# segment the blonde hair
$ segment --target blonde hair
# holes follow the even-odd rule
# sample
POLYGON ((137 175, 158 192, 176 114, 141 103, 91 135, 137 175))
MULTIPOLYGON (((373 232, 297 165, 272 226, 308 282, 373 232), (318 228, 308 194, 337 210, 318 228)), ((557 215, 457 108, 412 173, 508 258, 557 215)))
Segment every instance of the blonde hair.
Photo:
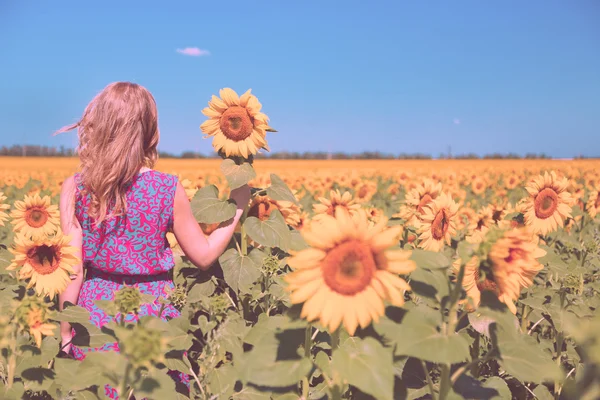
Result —
POLYGON ((81 176, 85 193, 91 193, 91 204, 88 212, 96 221, 97 226, 104 220, 122 215, 126 212, 126 190, 142 166, 152 168, 158 158, 157 147, 159 140, 158 118, 155 100, 148 90, 138 84, 127 82, 116 82, 108 85, 88 104, 81 118, 77 123, 60 128, 54 135, 77 128, 79 140, 77 151, 80 158, 81 176))

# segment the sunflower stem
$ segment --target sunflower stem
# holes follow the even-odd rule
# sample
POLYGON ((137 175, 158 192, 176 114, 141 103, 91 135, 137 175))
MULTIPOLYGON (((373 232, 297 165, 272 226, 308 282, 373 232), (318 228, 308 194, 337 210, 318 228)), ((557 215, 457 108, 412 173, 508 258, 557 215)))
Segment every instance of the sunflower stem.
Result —
POLYGON ((432 400, 437 400, 436 392, 435 392, 432 380, 428 369, 427 368, 426 363, 422 360, 421 359, 421 364, 423 369, 430 392, 432 400))
MULTIPOLYGON (((460 269, 458 273, 457 278, 451 293, 450 300, 450 307, 447 322, 443 324, 443 333, 447 336, 453 335, 458 321, 457 312, 458 302, 462 288, 462 283, 464 276, 466 265, 465 263, 461 263, 460 269)), ((439 395, 439 400, 445 400, 452 386, 450 375, 451 364, 447 363, 441 366, 440 388, 439 395)))
POLYGON ((15 323, 12 333, 11 343, 10 350, 10 356, 8 362, 8 367, 7 388, 10 389, 14 383, 16 364, 16 355, 17 333, 17 326, 15 323))
POLYGON ((128 383, 128 377, 131 370, 132 365, 128 362, 125 369, 125 373, 122 381, 121 384, 119 392, 119 397, 122 398, 126 398, 125 396, 127 391, 128 383))

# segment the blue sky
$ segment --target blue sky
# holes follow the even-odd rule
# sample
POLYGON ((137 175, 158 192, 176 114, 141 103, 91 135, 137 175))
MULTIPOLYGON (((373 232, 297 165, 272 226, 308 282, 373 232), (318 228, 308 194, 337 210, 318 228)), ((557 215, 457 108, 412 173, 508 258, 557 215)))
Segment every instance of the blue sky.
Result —
POLYGON ((594 0, 414 1, 286 1, 282 0, 230 1, 160 1, 0 0, 0 146, 21 143, 76 147, 76 132, 52 137, 53 131, 76 120, 92 97, 110 82, 124 79, 147 86, 157 100, 161 133, 160 150, 178 153, 186 149, 210 153, 210 140, 203 139, 198 126, 206 119, 200 112, 219 89, 228 86, 240 93, 251 87, 278 133, 268 136, 272 151, 421 152, 435 156, 451 147, 453 153, 542 152, 557 157, 600 155, 600 23, 600 2, 594 0), (175 51, 189 47, 208 51, 208 55, 190 56, 175 51))

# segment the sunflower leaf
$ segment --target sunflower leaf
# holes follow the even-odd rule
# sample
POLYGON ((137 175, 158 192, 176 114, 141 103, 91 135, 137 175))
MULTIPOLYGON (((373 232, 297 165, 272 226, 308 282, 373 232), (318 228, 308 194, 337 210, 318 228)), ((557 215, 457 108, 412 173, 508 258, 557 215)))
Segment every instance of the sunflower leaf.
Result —
POLYGON ((292 239, 290 231, 282 215, 279 210, 273 210, 268 220, 262 221, 255 217, 248 217, 244 223, 244 227, 249 237, 253 240, 264 246, 271 247, 277 247, 286 252, 290 248, 292 239))
POLYGON ((338 349, 334 350, 332 358, 332 369, 341 375, 343 379, 363 392, 373 396, 378 399, 393 399, 394 376, 392 352, 370 336, 363 340, 356 338, 350 338, 343 343, 338 349))
POLYGON ((256 177, 256 173, 251 164, 245 162, 240 165, 236 164, 233 160, 229 159, 225 159, 221 164, 220 168, 227 180, 229 185, 232 190, 240 187, 247 183, 256 177))
POLYGON ((377 332, 396 345, 395 356, 409 356, 436 363, 457 363, 466 361, 470 358, 469 343, 465 337, 459 334, 444 335, 440 331, 441 320, 439 314, 435 319, 433 313, 427 318, 422 317, 426 306, 412 309, 406 313, 401 323, 380 323, 373 325, 377 332))
POLYGON ((431 270, 441 269, 445 269, 449 267, 451 263, 447 256, 442 253, 417 249, 412 251, 411 260, 415 261, 418 267, 431 270))
POLYGON ((293 193, 286 184, 280 177, 275 174, 271 174, 270 177, 271 181, 271 185, 266 189, 268 196, 272 199, 278 201, 288 201, 298 205, 298 201, 293 193))
POLYGON ((237 293, 249 294, 253 283, 261 276, 261 268, 264 255, 260 250, 253 249, 248 256, 241 255, 237 250, 232 248, 219 257, 219 262, 222 268, 225 282, 237 293))
POLYGON ((191 202, 191 207, 195 217, 198 222, 210 224, 226 221, 234 217, 236 212, 236 205, 232 202, 218 199, 218 191, 217 187, 213 185, 209 185, 198 190, 191 202))

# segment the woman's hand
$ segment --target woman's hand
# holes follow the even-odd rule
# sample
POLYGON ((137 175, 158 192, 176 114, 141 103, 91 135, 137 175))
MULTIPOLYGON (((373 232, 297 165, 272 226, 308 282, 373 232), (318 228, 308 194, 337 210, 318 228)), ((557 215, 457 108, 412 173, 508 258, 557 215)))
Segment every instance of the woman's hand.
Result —
POLYGON ((238 209, 244 209, 248 204, 251 196, 250 187, 246 184, 242 186, 231 191, 230 198, 236 202, 238 209))

